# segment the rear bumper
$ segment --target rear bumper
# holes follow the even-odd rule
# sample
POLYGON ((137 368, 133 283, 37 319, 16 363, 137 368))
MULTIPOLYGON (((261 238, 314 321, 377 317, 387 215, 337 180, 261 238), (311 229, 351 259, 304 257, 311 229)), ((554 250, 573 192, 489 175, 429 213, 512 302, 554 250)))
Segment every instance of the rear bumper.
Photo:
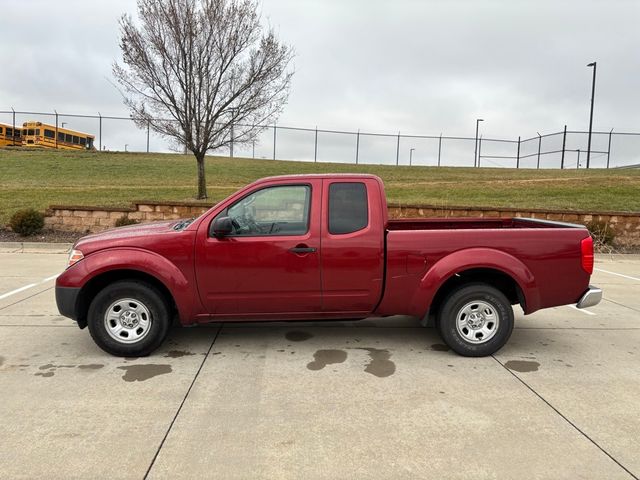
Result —
POLYGON ((601 302, 603 292, 600 288, 590 285, 587 291, 583 295, 575 307, 580 308, 586 308, 591 307, 596 305, 601 302))
POLYGON ((72 287, 64 287, 56 286, 55 291, 55 295, 57 307, 61 315, 77 321, 77 302, 80 290, 80 288, 72 287))

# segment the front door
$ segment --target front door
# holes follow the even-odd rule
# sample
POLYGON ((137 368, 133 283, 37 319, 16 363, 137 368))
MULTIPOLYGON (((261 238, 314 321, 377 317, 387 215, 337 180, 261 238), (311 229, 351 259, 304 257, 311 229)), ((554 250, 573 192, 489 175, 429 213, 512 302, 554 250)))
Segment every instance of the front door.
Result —
POLYGON ((196 272, 200 296, 209 313, 213 315, 232 316, 283 314, 306 314, 321 311, 320 254, 320 208, 321 180, 311 180, 299 184, 285 183, 263 187, 248 194, 221 212, 216 217, 229 217, 233 225, 232 233, 219 239, 208 233, 211 222, 205 222, 200 226, 208 232, 203 244, 198 245, 196 259, 196 272))

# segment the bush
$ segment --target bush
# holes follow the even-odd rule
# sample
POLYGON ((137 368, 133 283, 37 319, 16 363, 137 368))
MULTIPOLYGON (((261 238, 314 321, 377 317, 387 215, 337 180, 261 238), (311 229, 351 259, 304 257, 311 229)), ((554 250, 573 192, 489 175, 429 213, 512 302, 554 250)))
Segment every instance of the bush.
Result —
POLYGON ((32 208, 20 210, 14 213, 10 220, 9 224, 12 230, 22 236, 29 236, 40 232, 44 226, 44 215, 32 208))
POLYGON ((130 225, 138 224, 140 222, 136 220, 128 218, 128 215, 124 215, 117 219, 115 223, 115 227, 120 227, 130 225))
POLYGON ((594 240, 594 244, 597 246, 609 246, 613 245, 615 237, 615 232, 610 228, 608 224, 604 222, 593 221, 586 225, 586 226, 594 240))

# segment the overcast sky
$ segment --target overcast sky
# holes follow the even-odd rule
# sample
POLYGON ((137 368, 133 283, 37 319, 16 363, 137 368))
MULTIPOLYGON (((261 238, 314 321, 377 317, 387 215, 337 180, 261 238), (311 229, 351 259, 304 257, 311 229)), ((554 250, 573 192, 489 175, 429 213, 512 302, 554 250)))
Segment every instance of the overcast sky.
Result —
MULTIPOLYGON (((640 131, 640 0, 461 1, 387 0, 263 0, 262 15, 296 51, 295 70, 290 99, 278 124, 377 132, 473 136, 476 117, 484 118, 483 136, 515 138, 560 130, 564 124, 575 130, 587 129, 592 70, 585 65, 595 60, 598 66, 594 128, 640 131)), ((0 32, 4 52, 0 80, 0 109, 41 110, 110 115, 128 115, 118 92, 112 85, 111 63, 119 57, 117 18, 124 12, 135 13, 135 0, 30 0, 26 2, 3 2, 0 32)))

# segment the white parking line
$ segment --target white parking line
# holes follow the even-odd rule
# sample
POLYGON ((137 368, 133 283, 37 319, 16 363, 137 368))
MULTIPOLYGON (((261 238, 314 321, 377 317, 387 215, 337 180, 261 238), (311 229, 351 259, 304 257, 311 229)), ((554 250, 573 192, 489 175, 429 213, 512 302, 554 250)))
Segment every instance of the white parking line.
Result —
POLYGON ((596 315, 596 314, 587 310, 578 308, 574 305, 568 305, 566 306, 574 309, 584 314, 591 315, 596 315))
POLYGON ((42 284, 52 280, 58 277, 60 275, 58 274, 51 276, 44 279, 39 282, 30 284, 24 286, 8 292, 4 294, 0 295, 0 300, 1 300, 10 296, 42 284))
POLYGON ((640 278, 638 278, 622 274, 605 270, 597 268, 595 268, 595 270, 601 272, 626 278, 629 279, 637 281, 640 281, 640 278))
POLYGON ((0 300, 8 297, 15 294, 31 288, 37 285, 36 283, 32 283, 14 290, 6 293, 2 295, 0 295, 0 300))

